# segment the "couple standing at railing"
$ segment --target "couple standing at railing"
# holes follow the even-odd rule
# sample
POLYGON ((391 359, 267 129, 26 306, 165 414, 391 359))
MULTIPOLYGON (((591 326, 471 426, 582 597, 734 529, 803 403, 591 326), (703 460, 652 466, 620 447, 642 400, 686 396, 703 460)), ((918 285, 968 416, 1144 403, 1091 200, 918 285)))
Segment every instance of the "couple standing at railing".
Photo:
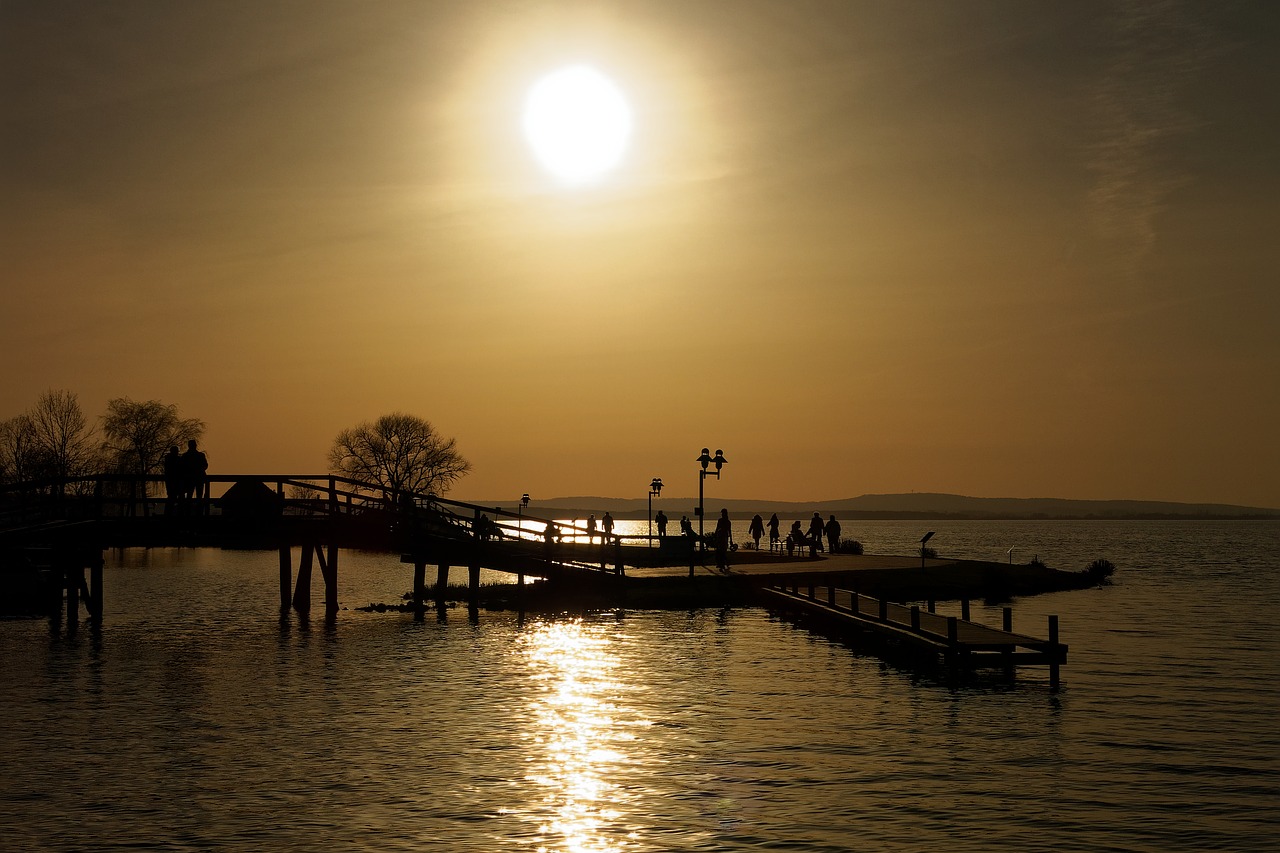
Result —
POLYGON ((198 448, 196 439, 188 440, 186 452, 180 453, 177 445, 170 446, 168 452, 163 458, 163 473, 167 498, 166 515, 206 514, 208 505, 209 487, 207 476, 208 462, 206 454, 198 448))

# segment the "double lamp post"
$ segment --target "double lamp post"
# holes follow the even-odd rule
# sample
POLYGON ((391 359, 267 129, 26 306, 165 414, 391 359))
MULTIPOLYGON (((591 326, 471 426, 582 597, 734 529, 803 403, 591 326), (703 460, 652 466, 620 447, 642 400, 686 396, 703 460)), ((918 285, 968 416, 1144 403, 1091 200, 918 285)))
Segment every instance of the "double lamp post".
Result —
POLYGON ((699 521, 699 551, 705 554, 704 517, 704 499, 705 479, 712 474, 719 480, 722 466, 727 462, 721 449, 717 449, 713 458, 709 453, 709 449, 704 447, 700 455, 697 459, 701 466, 699 474, 699 502, 697 510, 699 521), (713 462, 715 466, 714 472, 707 470, 713 462))

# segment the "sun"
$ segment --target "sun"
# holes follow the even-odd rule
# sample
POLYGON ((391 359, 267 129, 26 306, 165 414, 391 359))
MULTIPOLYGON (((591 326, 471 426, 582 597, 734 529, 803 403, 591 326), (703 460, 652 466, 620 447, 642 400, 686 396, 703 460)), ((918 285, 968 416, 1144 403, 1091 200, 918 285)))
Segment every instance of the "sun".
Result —
POLYGON ((589 66, 573 65, 544 75, 529 91, 524 107, 523 122, 525 136, 539 162, 557 178, 567 183, 579 184, 598 179, 618 165, 626 151, 632 127, 631 110, 621 90, 607 77, 589 66))

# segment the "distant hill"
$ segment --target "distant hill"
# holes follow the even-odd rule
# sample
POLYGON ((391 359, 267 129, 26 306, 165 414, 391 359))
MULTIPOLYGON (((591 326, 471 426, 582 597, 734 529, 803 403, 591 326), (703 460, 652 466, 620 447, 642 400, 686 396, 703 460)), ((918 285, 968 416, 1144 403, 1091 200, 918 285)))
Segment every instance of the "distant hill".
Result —
MULTIPOLYGON (((830 501, 794 502, 710 498, 705 502, 708 518, 726 507, 734 518, 748 517, 758 512, 767 518, 772 512, 787 518, 807 518, 815 512, 851 519, 915 519, 919 518, 986 519, 1280 519, 1280 509, 1220 504, 1196 504, 1154 501, 1114 500, 1078 500, 1051 498, 982 498, 937 493, 875 494, 830 501)), ((618 518, 646 518, 648 499, 571 496, 531 502, 527 512, 535 516, 583 517, 608 511, 618 518)), ((676 521, 681 514, 693 517, 697 497, 664 497, 654 503, 655 510, 661 508, 676 521)), ((516 510, 511 502, 478 503, 516 510)))

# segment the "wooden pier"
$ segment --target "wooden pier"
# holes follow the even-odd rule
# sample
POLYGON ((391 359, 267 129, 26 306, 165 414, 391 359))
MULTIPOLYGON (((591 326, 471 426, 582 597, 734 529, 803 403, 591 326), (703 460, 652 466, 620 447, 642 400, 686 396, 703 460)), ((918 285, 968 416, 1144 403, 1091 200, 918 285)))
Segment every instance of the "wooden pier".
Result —
POLYGON ((430 601, 444 614, 451 569, 466 567, 468 609, 474 614, 480 604, 480 569, 507 573, 515 582, 515 606, 583 606, 695 607, 757 604, 798 614, 829 632, 866 634, 892 647, 943 661, 954 670, 1046 664, 1055 690, 1068 647, 1058 641, 1056 617, 1050 617, 1047 640, 1013 632, 1008 607, 1001 630, 970 621, 967 599, 958 618, 889 600, 954 599, 996 591, 1011 594, 1058 589, 1081 588, 1096 582, 1083 574, 1026 569, 979 561, 852 555, 800 556, 742 550, 732 557, 732 571, 722 573, 706 566, 690 538, 604 537, 573 524, 421 494, 389 493, 375 485, 328 475, 228 475, 208 477, 213 492, 199 504, 182 505, 154 496, 159 478, 104 475, 76 480, 21 484, 0 488, 0 557, 50 580, 51 612, 64 606, 69 630, 74 630, 82 604, 95 624, 104 618, 102 550, 114 547, 216 547, 278 550, 280 610, 310 612, 313 571, 318 566, 324 585, 324 610, 330 620, 338 613, 339 549, 358 548, 396 553, 413 566, 411 607, 419 620, 430 601), (428 586, 427 566, 436 566, 434 586, 428 586), (537 579, 534 594, 527 590, 528 579, 537 579), (292 553, 301 549, 295 574, 292 553))
POLYGON ((779 610, 799 614, 820 625, 824 632, 843 634, 853 633, 869 635, 879 640, 943 661, 950 670, 964 671, 987 667, 999 668, 1011 673, 1017 665, 1044 665, 1049 667, 1050 688, 1057 691, 1060 681, 1060 668, 1066 661, 1068 646, 1059 642, 1057 616, 1049 616, 1047 640, 1012 631, 1012 608, 1003 607, 1003 626, 999 629, 971 621, 968 599, 963 600, 961 617, 938 615, 931 600, 924 609, 861 594, 854 589, 843 589, 834 584, 798 586, 774 583, 760 590, 766 605, 779 610))

